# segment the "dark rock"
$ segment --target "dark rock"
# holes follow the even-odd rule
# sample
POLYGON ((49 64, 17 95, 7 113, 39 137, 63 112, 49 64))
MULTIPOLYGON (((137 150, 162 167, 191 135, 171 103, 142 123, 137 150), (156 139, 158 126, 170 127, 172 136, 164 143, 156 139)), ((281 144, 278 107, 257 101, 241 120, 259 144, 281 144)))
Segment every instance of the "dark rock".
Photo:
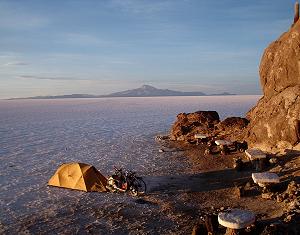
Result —
POLYGON ((216 124, 219 123, 219 116, 217 112, 215 111, 198 111, 194 113, 181 113, 177 115, 177 119, 175 123, 173 124, 170 135, 171 140, 193 140, 195 134, 200 133, 207 134, 211 134, 213 131, 216 124))
POLYGON ((219 223, 218 224, 218 219, 217 215, 206 215, 205 218, 205 224, 207 232, 211 234, 215 234, 217 232, 219 223))
POLYGON ((238 171, 241 171, 243 168, 243 162, 241 158, 236 158, 238 159, 234 159, 234 163, 233 168, 238 171))
POLYGON ((208 233, 206 227, 204 223, 200 223, 196 224, 193 228, 192 233, 192 235, 203 235, 208 233))
MULTIPOLYGON (((190 143, 195 142, 195 134, 201 134, 209 136, 205 141, 208 145, 212 137, 217 137, 221 139, 227 138, 225 139, 239 140, 239 141, 243 140, 245 128, 246 128, 249 122, 247 119, 238 117, 230 117, 221 122, 220 121, 218 113, 215 111, 199 111, 192 113, 181 113, 177 115, 177 119, 173 125, 170 132, 170 140, 186 141, 190 143)), ((240 148, 236 149, 243 151, 247 148, 247 142, 240 142, 240 148)))
POLYGON ((220 130, 228 130, 229 128, 234 129, 240 129, 245 128, 248 124, 249 122, 250 121, 245 118, 237 117, 228 117, 217 125, 220 130))
POLYGON ((244 196, 245 195, 245 191, 243 186, 235 186, 234 191, 234 195, 238 198, 240 198, 244 196))
POLYGON ((262 232, 261 235, 281 235, 286 234, 286 231, 282 224, 278 223, 272 223, 274 224, 267 225, 262 232))
POLYGON ((246 118, 236 117, 229 117, 224 120, 216 125, 216 130, 215 134, 224 138, 236 140, 243 140, 243 136, 245 129, 247 126, 249 122, 246 118))

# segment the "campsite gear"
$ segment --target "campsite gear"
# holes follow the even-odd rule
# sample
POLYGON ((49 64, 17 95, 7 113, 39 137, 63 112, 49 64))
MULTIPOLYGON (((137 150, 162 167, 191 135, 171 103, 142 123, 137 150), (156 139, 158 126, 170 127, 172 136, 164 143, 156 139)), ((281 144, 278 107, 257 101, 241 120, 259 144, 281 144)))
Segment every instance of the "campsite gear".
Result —
POLYGON ((66 188, 80 190, 88 192, 89 191, 103 192, 106 191, 107 180, 94 166, 83 163, 79 163, 75 162, 76 163, 67 163, 62 165, 58 168, 56 172, 50 179, 48 183, 49 186, 53 186, 66 188))
POLYGON ((228 140, 215 140, 215 144, 219 146, 224 146, 231 145, 234 143, 232 141, 228 140))
POLYGON ((208 136, 201 134, 196 134, 194 135, 194 139, 195 139, 197 144, 204 143, 208 141, 208 136))
POLYGON ((236 229, 240 229, 245 228, 249 226, 255 222, 255 215, 253 212, 245 210, 237 209, 233 209, 226 212, 223 212, 219 213, 218 218, 219 224, 227 228, 226 234, 237 234, 237 233, 236 229))
POLYGON ((108 185, 106 188, 113 192, 117 191, 118 192, 129 192, 133 195, 136 196, 143 194, 146 192, 146 184, 143 180, 142 177, 137 177, 135 172, 131 171, 126 171, 124 172, 122 168, 118 168, 114 167, 115 171, 113 175, 108 179, 108 185))
POLYGON ((230 153, 231 152, 239 151, 240 152, 244 152, 248 147, 247 142, 245 141, 241 142, 235 141, 233 142, 229 140, 217 140, 213 141, 208 141, 207 146, 204 153, 205 155, 219 153, 222 155, 225 155, 230 153))

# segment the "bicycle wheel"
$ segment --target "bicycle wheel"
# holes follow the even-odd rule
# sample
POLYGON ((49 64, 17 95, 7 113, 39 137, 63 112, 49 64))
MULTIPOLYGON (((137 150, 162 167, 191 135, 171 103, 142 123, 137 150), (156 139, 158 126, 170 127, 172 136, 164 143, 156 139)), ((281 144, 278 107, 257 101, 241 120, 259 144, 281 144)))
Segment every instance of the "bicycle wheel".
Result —
POLYGON ((134 183, 130 190, 132 194, 132 195, 136 196, 141 195, 146 193, 146 183, 142 180, 144 179, 138 178, 137 178, 134 183))
POLYGON ((137 178, 136 183, 135 182, 137 189, 138 193, 142 194, 146 193, 146 184, 142 178, 137 178))

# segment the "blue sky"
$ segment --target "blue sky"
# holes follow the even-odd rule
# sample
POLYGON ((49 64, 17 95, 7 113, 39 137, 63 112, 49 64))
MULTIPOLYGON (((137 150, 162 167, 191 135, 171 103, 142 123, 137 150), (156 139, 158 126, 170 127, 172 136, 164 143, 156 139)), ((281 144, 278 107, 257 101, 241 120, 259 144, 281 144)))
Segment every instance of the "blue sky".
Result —
POLYGON ((138 87, 144 84, 153 85, 157 87, 186 91, 202 91, 206 93, 213 93, 226 91, 241 94, 260 94, 258 67, 264 48, 290 27, 293 19, 293 0, 225 0, 219 1, 201 0, 71 0, 34 1, 30 0, 0 0, 0 98, 79 93, 104 94, 138 87))

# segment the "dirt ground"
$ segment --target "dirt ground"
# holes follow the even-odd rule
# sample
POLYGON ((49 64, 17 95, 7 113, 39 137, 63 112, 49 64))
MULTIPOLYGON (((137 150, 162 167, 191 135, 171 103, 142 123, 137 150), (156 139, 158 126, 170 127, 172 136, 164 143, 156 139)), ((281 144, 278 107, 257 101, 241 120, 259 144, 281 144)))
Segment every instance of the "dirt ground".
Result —
MULTIPOLYGON (((255 171, 246 157, 244 153, 236 152, 223 156, 219 154, 207 155, 204 154, 205 144, 194 145, 183 143, 169 142, 162 147, 164 154, 173 153, 183 161, 187 161, 190 166, 185 172, 172 176, 158 177, 160 178, 150 177, 147 179, 152 185, 150 192, 143 200, 158 204, 161 213, 166 214, 178 222, 180 231, 186 231, 182 234, 188 234, 192 231, 193 225, 202 220, 206 214, 216 214, 220 211, 230 208, 239 208, 253 211, 256 215, 257 223, 255 231, 251 231, 248 233, 257 234, 261 233, 265 226, 275 221, 275 223, 283 217, 285 212, 286 203, 261 198, 262 189, 253 183, 251 175, 255 171), (246 164, 245 169, 238 171, 233 168, 234 158, 240 157, 246 164), (240 197, 239 190, 242 186, 244 193, 240 197)), ((300 154, 290 152, 285 154, 277 155, 278 163, 272 166, 269 166, 265 169, 278 173, 282 181, 288 182, 292 179, 299 180, 299 172, 300 154)), ((226 231, 220 226, 220 234, 226 231)))

